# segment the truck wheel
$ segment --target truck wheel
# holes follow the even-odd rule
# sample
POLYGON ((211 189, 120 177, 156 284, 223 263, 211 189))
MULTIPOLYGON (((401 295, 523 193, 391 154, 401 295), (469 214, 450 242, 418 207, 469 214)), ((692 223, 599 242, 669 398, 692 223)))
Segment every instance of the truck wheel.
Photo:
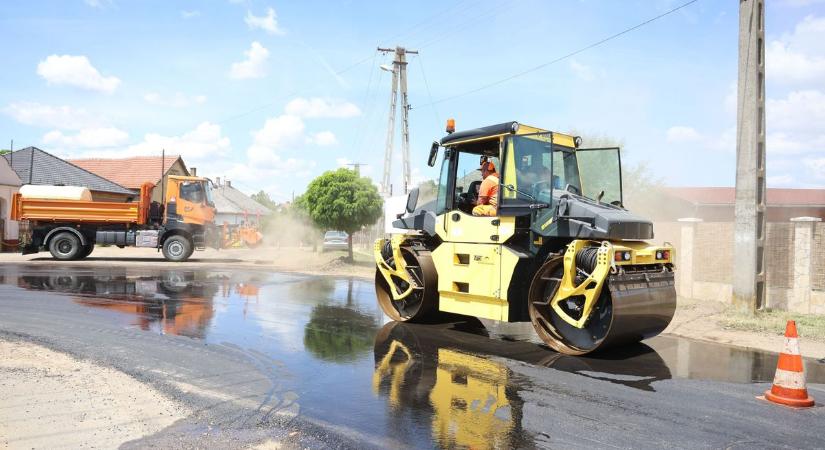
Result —
POLYGON ((83 252, 83 246, 82 246, 79 238, 72 232, 60 232, 49 241, 49 250, 53 257, 58 260, 70 260, 74 259, 83 252))
POLYGON ((93 243, 89 243, 82 247, 82 249, 75 258, 76 260, 80 260, 84 259, 90 255, 94 249, 94 245, 93 243))
POLYGON ((164 256, 166 260, 176 262, 181 262, 186 260, 192 253, 192 243, 186 238, 182 236, 176 235, 170 237, 164 242, 162 250, 164 256))

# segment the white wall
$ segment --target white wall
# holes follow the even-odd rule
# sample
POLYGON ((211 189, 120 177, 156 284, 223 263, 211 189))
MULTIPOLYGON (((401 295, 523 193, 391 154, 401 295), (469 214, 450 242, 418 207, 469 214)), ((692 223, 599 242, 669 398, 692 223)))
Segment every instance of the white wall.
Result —
POLYGON ((18 191, 18 186, 10 186, 0 185, 0 219, 4 221, 3 239, 8 240, 18 240, 18 222, 10 220, 10 214, 12 194, 18 191))

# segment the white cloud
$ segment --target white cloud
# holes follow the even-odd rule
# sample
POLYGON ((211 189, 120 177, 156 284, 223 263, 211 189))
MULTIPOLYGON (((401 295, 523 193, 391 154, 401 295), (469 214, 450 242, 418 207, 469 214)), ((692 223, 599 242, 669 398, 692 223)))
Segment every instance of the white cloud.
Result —
POLYGON ((810 174, 818 180, 825 181, 825 158, 807 158, 803 160, 803 164, 807 169, 810 174))
POLYGON ((112 0, 84 0, 84 3, 89 6, 93 8, 102 8, 108 6, 112 4, 112 0))
POLYGON ((166 154, 180 154, 187 161, 199 162, 210 161, 227 155, 231 148, 230 139, 222 135, 222 131, 219 125, 208 122, 203 122, 194 129, 180 136, 165 136, 155 133, 145 134, 143 142, 129 146, 124 152, 129 155, 159 155, 165 148, 166 154))
POLYGON ((821 45, 825 37, 825 18, 813 16, 808 16, 796 25, 792 33, 782 35, 779 39, 771 41, 766 47, 766 67, 768 80, 788 84, 817 83, 822 84, 825 79, 825 47, 821 45))
POLYGON ((352 103, 339 99, 319 98, 295 98, 286 105, 285 110, 287 114, 308 118, 347 118, 359 116, 361 113, 360 109, 352 103))
POLYGON ((182 10, 181 13, 181 17, 184 19, 189 19, 197 17, 201 15, 200 11, 196 10, 182 10))
POLYGON ((766 100, 767 124, 769 128, 780 128, 784 130, 822 130, 825 123, 825 93, 816 90, 792 91, 785 99, 770 99, 766 100))
POLYGON ((295 145, 303 141, 305 125, 300 117, 287 114, 268 119, 262 128, 253 134, 253 142, 246 152, 251 164, 266 167, 274 167, 283 163, 283 159, 277 153, 291 145, 295 145))
POLYGON ((676 143, 695 142, 701 140, 702 137, 694 128, 685 126, 675 126, 668 129, 666 133, 666 141, 670 143, 676 143))
POLYGON ((782 42, 776 41, 770 43, 767 49, 766 68, 769 80, 790 84, 802 83, 810 81, 821 80, 825 75, 825 58, 807 55, 803 53, 795 51, 782 42))
POLYGON ((336 158, 336 164, 340 167, 348 167, 351 163, 352 165, 352 160, 351 160, 347 158, 339 157, 341 158, 336 158))
POLYGON ((155 105, 174 108, 184 108, 193 105, 197 105, 205 103, 207 99, 206 96, 202 95, 188 96, 180 92, 177 92, 170 96, 163 96, 160 94, 155 92, 151 92, 144 95, 144 100, 148 103, 155 105))
POLYGON ((86 56, 60 55, 51 55, 37 65, 37 73, 50 84, 74 86, 82 89, 101 92, 110 94, 115 91, 122 81, 115 76, 104 76, 92 65, 86 56))
POLYGON ((581 63, 575 60, 570 60, 570 68, 573 73, 579 78, 585 81, 592 81, 595 79, 595 75, 591 67, 581 63))
POLYGON ((270 34, 279 35, 284 34, 284 31, 278 26, 277 17, 274 9, 270 7, 267 10, 267 14, 264 16, 254 16, 251 11, 247 11, 247 14, 245 18, 246 23, 250 29, 260 29, 265 31, 270 34))
POLYGON ((812 6, 810 5, 825 3, 825 0, 782 0, 781 3, 788 6, 797 7, 801 7, 812 6))
POLYGON ((128 133, 114 127, 103 127, 99 128, 91 128, 83 129, 72 135, 66 134, 56 129, 45 134, 42 139, 43 143, 54 147, 71 149, 84 148, 90 149, 95 148, 114 147, 122 145, 127 142, 129 137, 128 133))
POLYGON ((3 112, 11 117, 18 122, 23 124, 45 128, 55 128, 67 130, 77 130, 90 127, 101 126, 102 122, 88 114, 85 110, 73 108, 69 106, 56 106, 46 105, 34 102, 21 102, 19 103, 13 103, 4 108, 3 112))
POLYGON ((258 41, 253 41, 249 49, 243 53, 247 58, 243 61, 232 64, 229 75, 233 79, 246 79, 261 78, 265 76, 265 71, 264 67, 269 55, 269 51, 262 45, 258 41))
POLYGON ((334 133, 330 131, 322 131, 315 134, 308 138, 308 143, 323 147, 328 146, 337 145, 338 141, 334 133))

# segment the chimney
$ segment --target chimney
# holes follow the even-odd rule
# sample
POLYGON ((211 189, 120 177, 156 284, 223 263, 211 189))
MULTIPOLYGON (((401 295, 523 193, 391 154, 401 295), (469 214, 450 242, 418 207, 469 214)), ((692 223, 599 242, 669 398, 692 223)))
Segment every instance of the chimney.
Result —
POLYGON ((231 188, 231 181, 227 179, 226 181, 225 179, 225 184, 226 186, 231 188))
POLYGON ((197 168, 195 167, 191 167, 191 175, 193 176, 197 176, 197 168))

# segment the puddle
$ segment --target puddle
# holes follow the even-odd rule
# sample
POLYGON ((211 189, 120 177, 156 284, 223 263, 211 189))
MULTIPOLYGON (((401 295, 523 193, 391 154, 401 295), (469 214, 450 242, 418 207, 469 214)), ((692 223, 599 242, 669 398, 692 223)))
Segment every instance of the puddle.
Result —
MULTIPOLYGON (((736 383, 771 382, 776 368, 777 354, 663 336, 596 356, 574 357, 558 354, 538 344, 528 324, 495 325, 470 319, 435 325, 389 324, 376 305, 372 284, 366 281, 255 272, 130 269, 111 267, 6 266, 0 268, 4 302, 13 299, 14 288, 44 292, 52 302, 62 301, 100 319, 149 332, 180 335, 213 343, 229 343, 252 353, 263 354, 284 365, 294 377, 284 381, 295 394, 303 414, 392 442, 419 443, 435 442, 447 447, 531 447, 530 434, 521 430, 522 402, 518 393, 521 387, 508 367, 513 361, 550 368, 642 391, 656 392, 656 382, 672 379, 710 380, 736 383)), ((807 383, 825 383, 825 363, 806 360, 807 383)))

